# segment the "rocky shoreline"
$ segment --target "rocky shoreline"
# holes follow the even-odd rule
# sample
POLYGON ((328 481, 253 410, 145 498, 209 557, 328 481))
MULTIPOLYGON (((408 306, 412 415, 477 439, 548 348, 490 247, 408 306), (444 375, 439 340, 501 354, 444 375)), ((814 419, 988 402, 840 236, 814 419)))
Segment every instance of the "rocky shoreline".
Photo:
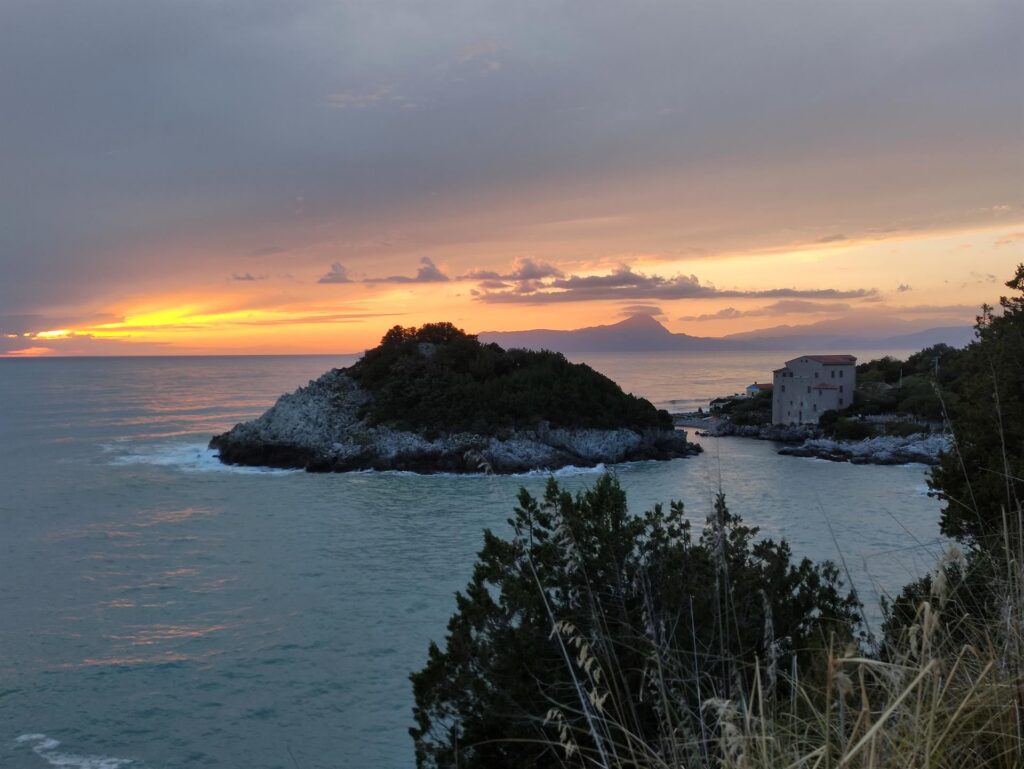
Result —
POLYGON ((849 462, 855 464, 895 465, 916 464, 936 465, 941 454, 949 450, 951 443, 948 435, 920 433, 906 437, 880 436, 859 441, 837 441, 825 438, 809 439, 799 446, 781 448, 778 453, 783 455, 816 458, 839 462, 849 462))
POLYGON ((674 416, 676 424, 694 428, 701 437, 742 437, 788 444, 777 451, 781 455, 824 459, 829 461, 884 465, 921 464, 936 465, 942 453, 950 449, 949 435, 920 433, 904 437, 892 436, 879 436, 859 441, 841 441, 827 438, 817 426, 759 425, 735 425, 729 419, 693 414, 678 414, 674 416))
POLYGON ((675 424, 697 429, 697 434, 706 437, 723 437, 736 436, 785 443, 797 443, 813 438, 821 437, 822 433, 818 427, 789 425, 736 425, 727 418, 701 416, 690 414, 674 415, 675 424))
POLYGON ((534 430, 501 430, 492 435, 464 432, 430 435, 369 423, 362 415, 371 396, 343 369, 335 369, 294 393, 281 396, 275 405, 257 419, 243 423, 212 439, 209 447, 218 450, 221 461, 227 464, 305 469, 310 472, 340 472, 360 470, 401 470, 422 473, 485 473, 510 474, 538 470, 555 470, 569 466, 585 467, 639 460, 664 460, 700 453, 700 447, 688 441, 684 430, 563 428, 541 422, 534 430))

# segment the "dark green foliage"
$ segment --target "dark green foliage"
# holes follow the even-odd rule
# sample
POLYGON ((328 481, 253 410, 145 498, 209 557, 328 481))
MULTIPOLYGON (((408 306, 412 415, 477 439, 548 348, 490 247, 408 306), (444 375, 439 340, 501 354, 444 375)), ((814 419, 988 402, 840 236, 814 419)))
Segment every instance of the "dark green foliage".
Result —
POLYGON ((711 410, 712 414, 728 416, 733 424, 740 426, 758 426, 771 423, 772 405, 772 392, 760 392, 752 397, 724 398, 713 401, 711 410))
POLYGON ((941 344, 923 350, 902 361, 889 356, 857 366, 858 382, 852 410, 860 414, 871 415, 892 413, 911 416, 922 420, 941 421, 943 417, 943 405, 939 393, 957 381, 960 376, 962 350, 941 344))
POLYGON ((551 480, 540 502, 523 490, 511 524, 516 536, 509 542, 488 531, 467 591, 456 596, 457 611, 449 623, 445 648, 431 644, 427 665, 413 676, 416 726, 412 729, 418 766, 511 769, 594 765, 589 761, 608 743, 640 738, 654 745, 660 735, 700 734, 697 691, 727 698, 749 683, 755 657, 787 671, 794 656, 807 671, 831 636, 847 642, 857 617, 854 598, 843 595, 835 566, 793 562, 786 542, 756 541, 757 531, 729 512, 721 495, 703 533, 695 539, 681 503, 657 507, 640 518, 628 512, 624 493, 613 476, 603 476, 593 488, 573 497, 551 480), (559 744, 559 724, 566 725, 580 751, 569 756, 559 744), (553 707, 565 718, 562 722, 544 719, 553 707), (601 697, 606 719, 587 696, 601 697), (591 730, 587 716, 601 720, 602 729, 591 730))
POLYGON ((987 305, 976 323, 977 339, 955 356, 955 364, 940 370, 941 394, 955 440, 954 450, 943 455, 928 480, 933 493, 945 502, 940 525, 942 533, 968 545, 966 553, 954 570, 943 569, 945 584, 941 601, 932 595, 933 577, 928 577, 908 585, 886 609, 885 638, 890 642, 912 625, 919 605, 929 599, 953 642, 969 641, 960 631, 974 620, 999 620, 1006 608, 1003 592, 1008 570, 1008 553, 1020 552, 1021 504, 1024 493, 1024 265, 1019 265, 1013 278, 1005 284, 1017 294, 999 299, 1003 314, 997 316, 987 305))
POLYGON ((982 550, 973 550, 955 561, 946 558, 940 559, 938 568, 941 573, 942 586, 937 585, 937 574, 929 574, 904 586, 899 595, 890 601, 883 598, 882 605, 885 618, 882 627, 884 643, 881 650, 884 657, 891 648, 898 648, 900 635, 921 621, 917 614, 922 604, 927 600, 937 619, 944 627, 954 654, 965 644, 976 642, 977 621, 998 618, 1005 607, 1002 596, 996 586, 1002 583, 1005 573, 999 559, 982 550))
POLYGON ((890 436, 905 437, 917 434, 930 432, 930 426, 912 422, 891 422, 885 425, 885 434, 890 436))
POLYGON ((671 417, 648 401, 624 392, 611 380, 583 364, 572 364, 561 354, 547 351, 505 350, 494 344, 484 344, 447 322, 415 328, 393 327, 383 338, 380 346, 367 352, 349 372, 373 396, 368 415, 374 423, 431 433, 466 431, 492 435, 507 429, 536 427, 541 421, 563 427, 614 428, 624 427, 672 429, 671 417))
POLYGON ((840 416, 840 411, 830 410, 823 413, 819 421, 819 425, 827 436, 840 440, 862 440, 876 435, 876 430, 874 424, 851 418, 840 416))
POLYGON ((947 385, 950 397, 945 401, 956 442, 956 450, 945 455, 932 473, 929 483, 936 495, 945 502, 941 525, 943 533, 993 551, 1002 548, 1004 512, 1013 520, 1024 498, 1024 265, 1019 265, 1015 275, 1006 285, 1015 295, 1000 298, 1002 313, 998 316, 986 305, 977 321, 977 340, 959 353, 959 375, 947 385))

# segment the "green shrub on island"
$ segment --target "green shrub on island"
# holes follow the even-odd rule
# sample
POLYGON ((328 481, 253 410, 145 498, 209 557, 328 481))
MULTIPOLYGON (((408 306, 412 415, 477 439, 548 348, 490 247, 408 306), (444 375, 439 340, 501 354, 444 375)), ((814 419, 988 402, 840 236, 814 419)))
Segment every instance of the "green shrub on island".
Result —
POLYGON ((760 392, 752 397, 737 397, 717 399, 711 403, 711 415, 728 417, 732 424, 739 426, 760 426, 770 424, 772 420, 772 392, 760 392))
POLYGON ((827 410, 819 419, 819 426, 826 436, 838 440, 857 441, 873 437, 877 434, 874 425, 868 422, 847 416, 843 416, 843 412, 835 410, 827 410))
POLYGON ((914 422, 893 421, 886 424, 884 430, 885 434, 889 436, 900 437, 907 437, 920 434, 927 434, 931 432, 930 426, 914 422))
POLYGON ((506 350, 495 344, 485 344, 449 323, 435 323, 416 328, 393 327, 383 338, 379 346, 369 351, 348 372, 372 397, 366 411, 371 423, 427 433, 470 432, 487 435, 514 429, 535 429, 542 421, 557 427, 612 429, 620 428, 672 430, 671 416, 645 399, 624 392, 616 383, 586 365, 569 362, 562 354, 548 351, 506 350))
POLYGON ((857 370, 858 382, 851 411, 866 415, 899 414, 929 421, 941 421, 943 417, 943 391, 952 388, 962 375, 963 351, 944 344, 939 344, 917 352, 904 361, 888 356, 858 365, 857 370))

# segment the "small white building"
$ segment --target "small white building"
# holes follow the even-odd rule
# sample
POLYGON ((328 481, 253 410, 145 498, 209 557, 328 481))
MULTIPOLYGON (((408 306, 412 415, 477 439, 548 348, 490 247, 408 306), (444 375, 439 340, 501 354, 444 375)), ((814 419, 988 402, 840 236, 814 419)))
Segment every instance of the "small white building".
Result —
POLYGON ((745 390, 747 397, 754 397, 764 392, 771 392, 773 388, 773 384, 759 383, 755 382, 745 388, 745 390))
POLYGON ((784 367, 774 371, 772 422, 778 424, 816 424, 823 413, 830 410, 842 410, 852 405, 856 382, 856 358, 851 355, 806 355, 787 361, 784 367))

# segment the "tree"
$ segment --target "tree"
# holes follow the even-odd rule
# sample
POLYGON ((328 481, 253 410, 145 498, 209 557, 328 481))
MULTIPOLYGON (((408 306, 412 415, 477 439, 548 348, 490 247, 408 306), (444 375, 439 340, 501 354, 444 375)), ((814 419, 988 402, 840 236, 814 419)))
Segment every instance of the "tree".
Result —
MULTIPOLYGON (((944 599, 932 607, 953 641, 962 645, 972 642, 973 623, 965 619, 1007 622, 1007 573, 1013 573, 1015 553, 1020 553, 1021 501, 1024 496, 1024 264, 1018 265, 1014 277, 1005 284, 1018 295, 1000 298, 1001 315, 985 304, 976 322, 976 340, 954 356, 941 349, 937 387, 955 441, 951 450, 943 454, 928 480, 932 493, 945 503, 940 522, 941 532, 967 545, 962 561, 953 572, 943 571, 944 599)), ((884 631, 887 647, 897 645, 901 634, 913 625, 922 602, 933 598, 934 580, 930 575, 908 584, 887 607, 884 631)), ((925 362, 936 357, 930 350, 914 356, 925 362)))
POLYGON ((370 350, 348 372, 372 396, 365 409, 371 422, 432 434, 466 431, 493 435, 507 429, 534 429, 542 422, 561 427, 613 429, 618 428, 672 430, 672 417, 642 398, 623 392, 616 383, 586 365, 570 363, 562 354, 548 351, 504 350, 496 344, 485 344, 447 322, 407 328, 395 326, 385 334, 380 345, 370 350))
POLYGON ((1024 494, 1024 263, 1006 284, 1017 295, 1000 298, 1001 315, 986 304, 976 322, 977 339, 959 355, 957 377, 947 386, 952 397, 947 399, 946 408, 956 445, 932 472, 929 484, 934 493, 945 502, 941 523, 942 533, 987 550, 1002 548, 1005 514, 1011 516, 1019 510, 1024 494))
POLYGON ((855 597, 842 594, 837 571, 832 564, 793 563, 787 543, 756 539, 757 531, 729 512, 721 495, 702 533, 695 539, 681 503, 656 507, 642 517, 629 514, 624 493, 614 476, 607 475, 575 498, 551 480, 540 502, 522 489, 512 520, 513 538, 505 541, 488 530, 470 584, 457 597, 444 648, 431 643, 425 668, 411 676, 415 699, 413 736, 418 767, 536 768, 590 765, 585 760, 640 740, 650 745, 701 733, 700 694, 727 697, 750 680, 755 657, 784 670, 795 660, 806 667, 833 635, 849 641, 857 618, 855 597))

